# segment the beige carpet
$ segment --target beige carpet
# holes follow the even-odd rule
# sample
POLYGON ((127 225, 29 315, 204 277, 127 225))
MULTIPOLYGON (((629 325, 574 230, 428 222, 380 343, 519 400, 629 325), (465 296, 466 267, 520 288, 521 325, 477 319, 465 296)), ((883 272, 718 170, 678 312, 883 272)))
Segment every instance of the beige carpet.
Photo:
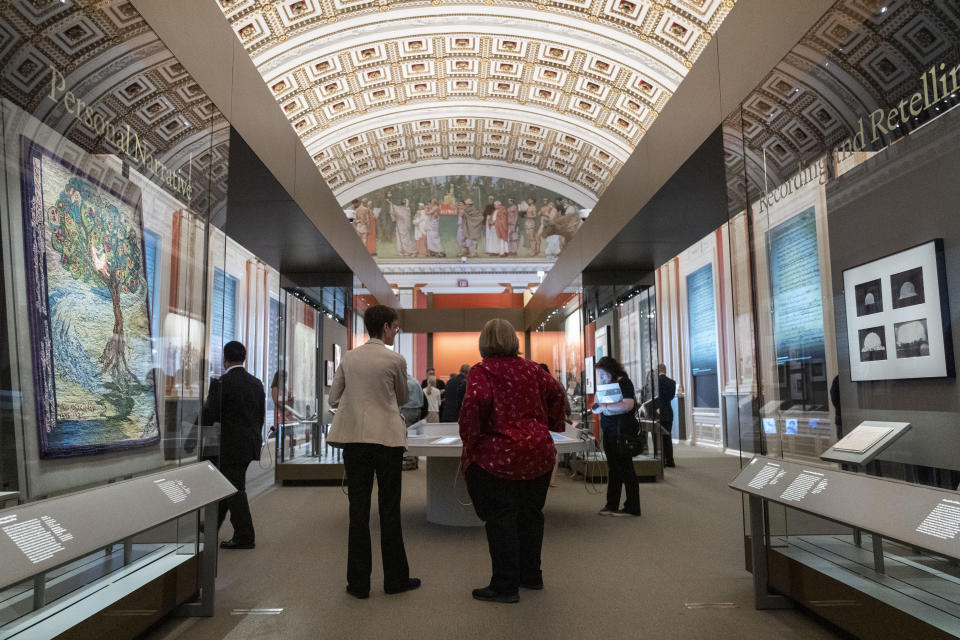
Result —
MULTIPOLYGON (((471 598, 470 589, 488 584, 489 559, 482 529, 458 529, 429 524, 425 519, 425 469, 404 473, 404 529, 412 574, 424 580, 420 590, 387 597, 382 591, 382 575, 376 553, 371 598, 360 602, 344 593, 347 499, 339 487, 273 487, 251 501, 258 535, 256 550, 221 552, 215 618, 166 621, 146 636, 151 639, 386 638, 442 639, 459 638, 517 638, 525 640, 564 638, 615 639, 627 638, 790 639, 836 637, 812 619, 795 611, 755 611, 752 605, 752 578, 744 569, 741 497, 725 486, 738 470, 738 459, 705 449, 678 447, 678 469, 668 469, 665 483, 641 484, 642 519, 597 517, 604 497, 589 493, 582 482, 563 477, 547 499, 543 566, 546 588, 539 592, 522 591, 519 605, 481 603, 471 598), (282 608, 280 615, 233 615, 233 609, 282 608)), ((229 537, 229 524, 220 534, 229 537)))

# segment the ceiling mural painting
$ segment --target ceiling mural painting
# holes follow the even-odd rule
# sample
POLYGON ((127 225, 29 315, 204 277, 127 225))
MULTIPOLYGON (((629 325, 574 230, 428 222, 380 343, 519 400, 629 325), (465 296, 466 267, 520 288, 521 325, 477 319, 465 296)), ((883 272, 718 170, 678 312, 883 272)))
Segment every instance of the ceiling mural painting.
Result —
POLYGON ((654 121, 734 4, 733 0, 559 0, 555 2, 426 0, 216 0, 340 203, 404 178, 423 178, 450 175, 449 162, 471 175, 507 175, 517 169, 526 181, 556 191, 564 184, 569 197, 591 208, 654 121))
POLYGON ((394 261, 460 259, 464 261, 508 259, 512 262, 552 262, 580 228, 583 218, 590 213, 574 201, 548 189, 516 180, 484 176, 450 175, 441 177, 415 179, 380 188, 357 198, 348 205, 347 214, 368 251, 382 265, 394 261))

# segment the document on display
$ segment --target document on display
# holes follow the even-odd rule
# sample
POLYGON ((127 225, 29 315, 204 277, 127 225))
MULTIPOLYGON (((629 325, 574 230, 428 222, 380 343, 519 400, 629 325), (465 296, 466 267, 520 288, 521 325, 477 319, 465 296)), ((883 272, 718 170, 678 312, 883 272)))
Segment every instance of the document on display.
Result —
POLYGON ((836 443, 832 448, 838 451, 844 451, 856 453, 864 453, 893 431, 892 427, 883 427, 864 424, 857 427, 849 434, 836 443))

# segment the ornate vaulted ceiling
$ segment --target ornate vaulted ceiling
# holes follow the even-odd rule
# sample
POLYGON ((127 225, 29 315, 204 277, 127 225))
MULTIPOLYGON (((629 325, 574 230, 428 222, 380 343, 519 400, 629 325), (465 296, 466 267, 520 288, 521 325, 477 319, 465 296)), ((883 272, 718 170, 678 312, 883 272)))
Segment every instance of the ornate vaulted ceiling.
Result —
POLYGON ((646 132, 734 4, 734 0, 555 0, 549 3, 520 0, 216 0, 337 198, 342 202, 381 186, 409 178, 447 175, 454 164, 460 173, 516 177, 564 193, 591 207, 646 132))

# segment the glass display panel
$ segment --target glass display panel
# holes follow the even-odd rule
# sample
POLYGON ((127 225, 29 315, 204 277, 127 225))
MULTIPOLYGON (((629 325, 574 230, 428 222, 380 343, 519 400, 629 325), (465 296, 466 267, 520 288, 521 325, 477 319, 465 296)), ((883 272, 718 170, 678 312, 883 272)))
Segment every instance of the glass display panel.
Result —
MULTIPOLYGON (((819 455, 863 422, 908 422, 912 427, 867 465, 843 464, 845 471, 956 490, 960 481, 957 387, 954 366, 960 302, 950 297, 952 280, 960 277, 955 169, 960 165, 960 99, 960 24, 955 11, 935 2, 865 4, 839 0, 724 121, 729 239, 724 250, 731 287, 730 311, 724 318, 737 329, 726 350, 735 353, 737 410, 727 412, 728 432, 739 445, 744 465, 754 453, 823 465, 819 455)), ((960 618, 960 602, 953 588, 958 576, 955 562, 804 513, 799 509, 773 505, 767 513, 772 546, 786 553, 807 552, 913 600, 919 608, 930 606, 960 618), (886 564, 886 577, 869 573, 874 564, 874 544, 886 564)))
MULTIPOLYGON (((214 268, 228 273, 224 249, 210 246, 211 218, 225 222, 229 124, 130 3, 52 3, 2 3, 0 13, 9 45, 0 52, 0 145, 3 153, 0 222, 0 490, 19 492, 21 502, 40 500, 196 461, 199 447, 187 452, 183 444, 202 430, 194 427, 207 388, 211 367, 208 355, 217 355, 208 337, 214 268)), ((125 570, 158 554, 189 557, 197 553, 198 515, 194 513, 135 537, 130 543, 77 559, 43 575, 46 603, 65 598, 105 575, 125 570)), ((32 585, 6 587, 0 600, 0 627, 33 609, 32 585)))

